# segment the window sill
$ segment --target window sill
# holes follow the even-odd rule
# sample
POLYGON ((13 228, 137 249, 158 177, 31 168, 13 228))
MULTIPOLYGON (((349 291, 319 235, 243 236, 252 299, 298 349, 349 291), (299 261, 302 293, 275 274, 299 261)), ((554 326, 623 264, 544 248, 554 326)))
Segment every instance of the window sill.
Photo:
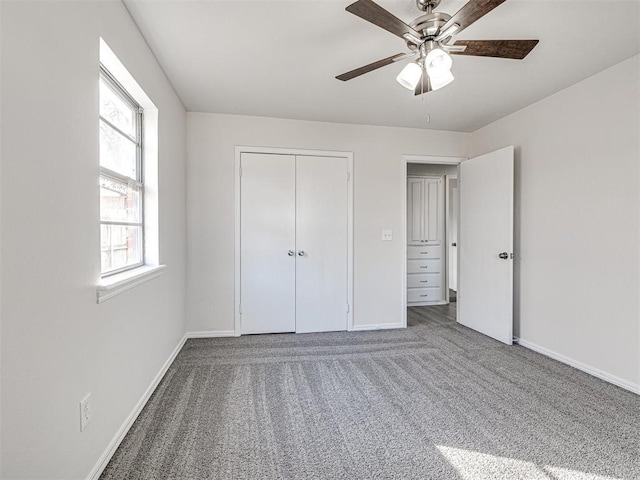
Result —
POLYGON ((155 266, 143 266, 130 271, 117 274, 101 279, 96 289, 97 299, 97 303, 101 303, 111 298, 135 287, 161 275, 166 265, 157 265, 155 266))

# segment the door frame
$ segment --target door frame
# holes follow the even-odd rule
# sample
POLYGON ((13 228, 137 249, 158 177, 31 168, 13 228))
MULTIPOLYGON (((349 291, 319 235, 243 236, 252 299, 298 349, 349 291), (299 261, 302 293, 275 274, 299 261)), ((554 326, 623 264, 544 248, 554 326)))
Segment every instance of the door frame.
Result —
POLYGON ((326 157, 338 157, 347 159, 347 238, 347 306, 347 331, 353 331, 353 313, 354 309, 353 298, 353 201, 353 185, 354 181, 353 168, 353 152, 341 151, 314 150, 249 146, 235 146, 234 183, 234 220, 235 224, 234 233, 234 336, 241 336, 241 316, 240 312, 241 294, 240 270, 241 254, 240 244, 241 232, 241 213, 240 209, 241 191, 241 179, 240 170, 242 153, 282 154, 287 155, 326 157))
MULTIPOLYGON (((451 182, 453 180, 458 180, 458 174, 454 175, 445 175, 445 228, 447 244, 445 247, 448 252, 452 242, 451 241, 449 223, 450 212, 452 209, 450 198, 451 182)), ((447 261, 445 266, 446 270, 446 280, 447 288, 449 290, 450 280, 449 256, 447 253, 446 257, 447 261)), ((457 263, 456 265, 456 276, 457 274, 457 263)), ((458 220, 457 215, 456 217, 456 223, 458 220)), ((457 253, 457 247, 456 250, 457 253)), ((457 281, 456 284, 457 287, 457 281)))
MULTIPOLYGON (((407 177, 407 163, 429 164, 450 165, 459 166, 459 164, 467 159, 467 157, 456 157, 402 154, 402 172, 403 170, 402 195, 403 200, 402 207, 402 228, 401 237, 403 245, 402 279, 401 283, 402 287, 402 292, 401 303, 402 309, 401 314, 402 328, 407 328, 407 177)), ((447 272, 446 277, 448 283, 448 255, 446 255, 445 268, 447 272)), ((448 199, 445 198, 445 213, 447 210, 447 203, 448 199)), ((445 232, 448 228, 447 221, 445 217, 445 232)), ((459 168, 457 175, 459 179, 459 168)))

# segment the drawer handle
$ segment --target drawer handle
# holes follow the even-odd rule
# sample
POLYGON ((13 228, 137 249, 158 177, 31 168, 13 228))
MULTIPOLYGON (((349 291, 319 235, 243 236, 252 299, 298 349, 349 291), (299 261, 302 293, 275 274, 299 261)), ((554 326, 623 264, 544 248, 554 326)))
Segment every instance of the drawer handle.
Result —
POLYGON ((420 283, 428 283, 428 280, 421 280, 420 283))
POLYGON ((428 268, 428 266, 421 266, 419 267, 424 269, 428 268))
POLYGON ((423 251, 425 252, 420 252, 420 254, 428 254, 428 251, 423 251))
POLYGON ((423 294, 425 295, 420 295, 420 297, 428 297, 428 294, 423 294))

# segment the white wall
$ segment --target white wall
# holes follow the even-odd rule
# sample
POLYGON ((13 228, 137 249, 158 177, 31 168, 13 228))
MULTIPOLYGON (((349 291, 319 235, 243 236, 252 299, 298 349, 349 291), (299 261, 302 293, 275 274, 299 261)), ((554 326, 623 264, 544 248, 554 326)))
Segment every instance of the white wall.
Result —
POLYGON ((234 326, 234 149, 236 145, 348 151, 354 152, 354 322, 355 326, 393 324, 401 322, 403 250, 401 238, 404 184, 402 154, 457 156, 466 156, 468 134, 411 129, 338 124, 216 114, 187 113, 188 191, 188 253, 189 263, 187 319, 189 331, 231 331, 234 326), (382 229, 393 229, 394 241, 381 242, 382 229))
POLYGON ((1 42, 2 162, 2 256, 2 431, 3 479, 78 479, 86 477, 184 334, 186 245, 185 194, 185 110, 120 1, 86 1, 2 2, 1 42), (96 304, 96 285, 100 274, 99 239, 98 77, 100 35, 109 44, 159 109, 160 231, 160 260, 167 265, 162 276, 100 304, 96 304), (79 400, 91 391, 95 417, 84 433, 79 431, 79 400))
POLYGON ((470 153, 474 156, 508 145, 516 145, 516 279, 519 296, 516 300, 517 334, 526 341, 565 356, 640 387, 639 252, 639 159, 640 61, 636 56, 471 134, 470 153))

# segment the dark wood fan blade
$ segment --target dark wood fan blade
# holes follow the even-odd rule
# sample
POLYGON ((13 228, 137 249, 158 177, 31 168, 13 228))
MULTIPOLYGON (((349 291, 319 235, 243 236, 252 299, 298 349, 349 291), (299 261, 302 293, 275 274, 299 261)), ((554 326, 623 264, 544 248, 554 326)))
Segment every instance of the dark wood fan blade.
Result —
POLYGON ((410 33, 418 38, 422 35, 389 12, 377 4, 370 0, 359 0, 345 8, 347 11, 384 29, 402 38, 405 34, 410 33))
POLYGON ((417 85, 415 89, 415 96, 432 91, 432 89, 429 77, 423 71, 423 75, 420 81, 417 85))
POLYGON ((526 57, 534 47, 538 44, 539 40, 459 40, 454 43, 455 47, 463 45, 467 47, 463 52, 450 51, 454 55, 482 56, 487 57, 493 57, 515 59, 522 59, 526 57))
POLYGON ((335 78, 339 80, 346 81, 354 78, 382 67, 396 62, 413 55, 413 53, 409 54, 403 53, 399 53, 378 61, 372 63, 342 74, 335 78))
POLYGON ((500 5, 507 0, 471 0, 466 4, 442 27, 440 31, 444 31, 445 30, 454 24, 458 24, 459 26, 455 33, 458 33, 500 5))

